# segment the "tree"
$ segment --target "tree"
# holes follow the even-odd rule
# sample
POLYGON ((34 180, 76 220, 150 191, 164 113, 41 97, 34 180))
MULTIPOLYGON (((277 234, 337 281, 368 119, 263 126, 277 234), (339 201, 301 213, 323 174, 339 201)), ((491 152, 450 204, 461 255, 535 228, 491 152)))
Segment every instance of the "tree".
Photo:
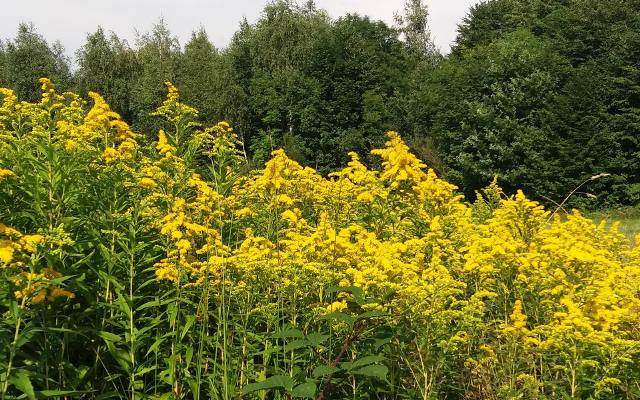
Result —
POLYGON ((320 142, 321 155, 327 158, 324 162, 327 167, 335 167, 345 162, 347 151, 358 151, 368 163, 374 161, 366 155, 384 141, 384 131, 399 129, 399 113, 392 109, 397 97, 406 92, 408 80, 406 70, 407 56, 403 45, 398 38, 398 32, 382 22, 375 22, 366 17, 348 15, 339 19, 333 24, 330 43, 318 54, 319 58, 316 62, 319 70, 316 74, 322 85, 329 112, 327 135, 320 142), (322 71, 331 71, 330 75, 322 71))
POLYGON ((319 89, 316 79, 307 74, 306 70, 316 52, 318 45, 326 37, 330 27, 328 17, 325 12, 317 10, 312 1, 300 7, 291 1, 276 1, 266 6, 260 19, 253 25, 244 22, 234 37, 230 46, 224 53, 223 58, 228 60, 222 64, 230 67, 231 85, 238 98, 246 98, 246 106, 235 112, 231 119, 238 128, 242 136, 251 148, 264 148, 263 143, 268 138, 275 138, 274 146, 285 146, 291 155, 298 160, 313 160, 315 148, 307 144, 306 137, 319 135, 317 127, 320 118, 319 101, 319 89))
POLYGON ((428 25, 429 19, 429 13, 427 5, 421 0, 405 0, 404 13, 395 15, 395 19, 400 31, 404 36, 405 42, 412 56, 420 60, 435 62, 440 57, 432 39, 430 30, 428 25))
POLYGON ((497 174, 508 188, 522 187, 538 198, 558 200, 585 179, 605 172, 611 176, 590 183, 587 190, 596 195, 598 201, 585 203, 585 196, 577 201, 587 205, 633 204, 640 201, 640 186, 638 123, 638 79, 637 58, 640 40, 640 1, 550 0, 492 0, 476 5, 460 27, 458 39, 452 55, 440 66, 434 76, 425 80, 417 96, 423 107, 413 122, 427 126, 449 168, 448 173, 470 194, 497 174))
POLYGON ((561 149, 566 138, 552 127, 553 119, 549 114, 555 108, 560 87, 559 79, 564 72, 564 61, 546 43, 525 30, 518 30, 486 46, 479 46, 466 53, 463 58, 450 60, 439 70, 424 96, 424 104, 431 106, 432 128, 442 154, 450 169, 449 174, 470 194, 490 181, 497 174, 506 189, 523 188, 529 192, 552 197, 561 192, 567 182, 558 180, 567 161, 561 149))
POLYGON ((139 77, 142 72, 135 53, 126 42, 120 39, 113 33, 108 37, 100 26, 95 33, 87 35, 86 43, 76 53, 79 68, 76 72, 75 79, 80 93, 85 94, 91 90, 100 93, 115 110, 128 120, 132 120, 134 116, 131 106, 132 91, 134 83, 139 77))
POLYGON ((27 24, 21 23, 18 28, 17 36, 5 43, 4 58, 4 79, 16 92, 20 97, 30 101, 36 101, 40 96, 38 81, 40 77, 49 77, 62 89, 68 89, 71 85, 71 76, 69 62, 64 53, 64 49, 61 44, 57 42, 50 46, 43 37, 37 33, 33 24, 27 24))
POLYGON ((193 106, 199 110, 202 119, 209 122, 215 122, 223 118, 220 92, 224 89, 225 82, 221 81, 222 75, 221 58, 217 50, 209 40, 204 28, 192 33, 190 41, 185 45, 185 49, 179 59, 177 75, 177 83, 185 102, 193 106))
POLYGON ((460 54, 465 50, 471 49, 480 45, 485 45, 490 43, 504 34, 512 31, 518 27, 518 23, 513 17, 516 1, 514 0, 484 0, 472 6, 467 14, 458 26, 458 33, 455 44, 452 49, 452 54, 460 54))
POLYGON ((173 82, 177 81, 180 52, 180 46, 178 40, 171 33, 165 22, 161 19, 153 28, 151 32, 138 36, 136 44, 137 61, 140 65, 141 71, 134 83, 130 102, 133 115, 133 124, 134 128, 149 135, 154 135, 161 126, 156 118, 150 117, 150 113, 162 103, 166 93, 165 82, 169 81, 173 82))
POLYGON ((4 41, 0 40, 0 87, 10 86, 9 85, 7 80, 6 82, 6 53, 4 41))

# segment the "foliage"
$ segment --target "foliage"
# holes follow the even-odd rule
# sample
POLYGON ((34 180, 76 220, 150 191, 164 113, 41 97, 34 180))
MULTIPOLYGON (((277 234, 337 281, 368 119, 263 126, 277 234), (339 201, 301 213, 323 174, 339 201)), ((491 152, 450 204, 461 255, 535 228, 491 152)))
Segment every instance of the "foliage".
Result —
POLYGON ((160 127, 157 122, 149 118, 150 113, 161 103, 164 90, 164 81, 176 81, 177 71, 180 54, 180 47, 177 38, 173 36, 168 27, 162 20, 152 28, 151 32, 139 36, 137 40, 137 59, 140 64, 141 73, 134 78, 131 102, 131 111, 135 117, 133 125, 138 129, 147 132, 152 132, 160 127))
POLYGON ((640 247, 606 223, 596 224, 576 211, 562 220, 519 193, 506 197, 494 182, 471 207, 456 190, 412 154, 397 132, 388 132, 386 144, 372 153, 380 159, 380 169, 368 169, 354 152, 347 166, 325 177, 289 158, 282 149, 276 150, 263 169, 243 174, 246 161, 236 134, 226 121, 203 128, 197 110, 183 103, 175 86, 167 84, 168 94, 153 114, 164 126, 151 143, 131 129, 97 93, 91 93, 91 106, 74 93, 58 93, 48 79, 42 79, 42 96, 38 102, 21 102, 12 90, 2 88, 0 112, 0 304, 0 381, 1 397, 199 398, 432 399, 572 398, 639 399, 640 247))
POLYGON ((272 151, 282 146, 290 157, 326 174, 348 162, 347 152, 357 151, 365 164, 376 167, 377 159, 369 153, 384 143, 383 131, 402 131, 409 146, 434 169, 459 186, 469 200, 497 174, 506 192, 514 195, 518 188, 545 204, 560 203, 568 193, 586 179, 607 172, 607 178, 594 181, 570 198, 571 204, 583 208, 633 206, 640 202, 639 140, 640 78, 637 62, 640 52, 640 4, 638 0, 485 0, 473 5, 460 25, 450 55, 439 54, 430 36, 428 8, 423 0, 406 0, 394 26, 351 13, 333 19, 311 1, 275 0, 267 4, 256 22, 243 21, 227 47, 217 50, 203 29, 196 30, 183 47, 162 20, 131 45, 98 27, 77 54, 77 68, 72 75, 60 44, 49 45, 30 25, 20 25, 17 37, 0 44, 0 82, 31 102, 39 96, 33 85, 40 76, 50 76, 64 89, 74 86, 79 93, 98 92, 137 130, 148 133, 167 127, 149 115, 163 101, 164 81, 171 80, 181 89, 184 100, 198 108, 198 123, 210 124, 223 119, 231 122, 244 145, 243 152, 253 166, 262 167, 272 151))
POLYGON ((3 43, 3 51, 1 51, 3 60, 0 64, 0 85, 10 86, 23 98, 33 101, 37 100, 39 96, 38 91, 34 89, 39 77, 48 76, 55 80, 65 88, 71 87, 71 75, 68 61, 61 44, 57 42, 51 45, 40 35, 36 31, 34 25, 21 23, 18 27, 18 31, 16 37, 3 43))
POLYGON ((77 90, 81 93, 96 92, 101 93, 112 107, 120 112, 123 117, 130 121, 134 116, 132 110, 132 99, 133 83, 141 73, 141 67, 135 51, 124 41, 120 39, 114 34, 107 35, 102 28, 98 28, 94 33, 87 35, 86 43, 77 52, 78 69, 75 75, 77 90))
POLYGON ((398 127, 392 108, 398 91, 403 90, 405 53, 396 31, 379 22, 355 15, 348 15, 333 21, 310 3, 303 6, 297 6, 291 2, 279 1, 267 6, 261 18, 253 25, 243 24, 223 56, 230 59, 236 75, 234 82, 248 102, 243 114, 231 119, 246 132, 243 136, 251 148, 263 148, 265 136, 274 139, 271 150, 282 145, 295 160, 308 162, 324 173, 343 164, 345 154, 349 151, 367 152, 384 141, 379 132, 398 127))
POLYGON ((509 192, 518 186, 542 199, 558 202, 581 182, 591 176, 609 172, 611 176, 593 183, 587 189, 589 196, 576 196, 574 204, 590 207, 621 204, 634 205, 640 201, 635 182, 639 182, 637 117, 640 106, 636 90, 638 81, 636 57, 640 48, 640 3, 636 1, 555 0, 551 1, 494 0, 481 2, 473 7, 461 27, 452 54, 416 95, 416 100, 427 107, 420 110, 416 119, 431 127, 431 132, 450 171, 447 175, 469 194, 483 186, 495 175, 499 175, 509 192))

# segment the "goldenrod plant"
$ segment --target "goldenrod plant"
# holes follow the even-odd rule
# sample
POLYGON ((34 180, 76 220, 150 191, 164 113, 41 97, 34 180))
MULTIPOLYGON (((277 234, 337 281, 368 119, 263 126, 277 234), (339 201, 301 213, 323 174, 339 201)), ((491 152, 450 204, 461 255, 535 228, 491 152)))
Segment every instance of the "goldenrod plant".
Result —
POLYGON ((473 205, 411 153, 398 132, 388 132, 386 146, 371 153, 381 158, 381 169, 370 169, 354 152, 344 169, 325 176, 289 158, 283 150, 276 150, 261 171, 249 171, 239 139, 227 121, 207 128, 198 123, 196 110, 182 103, 177 88, 168 82, 168 98, 154 113, 164 124, 152 143, 131 129, 97 93, 87 102, 74 93, 58 93, 49 79, 43 79, 40 102, 21 102, 11 90, 0 88, 0 313, 0 398, 259 399, 640 399, 640 247, 612 226, 597 224, 575 211, 562 218, 519 193, 507 197, 494 180, 473 205))

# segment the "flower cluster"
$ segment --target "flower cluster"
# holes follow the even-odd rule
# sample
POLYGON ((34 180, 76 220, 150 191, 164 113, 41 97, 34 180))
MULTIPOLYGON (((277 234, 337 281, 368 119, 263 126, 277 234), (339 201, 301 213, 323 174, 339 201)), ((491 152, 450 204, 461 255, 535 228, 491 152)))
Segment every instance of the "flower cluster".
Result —
MULTIPOLYGON (((351 314, 354 306, 349 288, 362 291, 368 300, 361 308, 386 311, 386 322, 399 338, 389 358, 398 365, 397 384, 422 398, 437 398, 458 381, 469 398, 541 398, 617 396, 633 392, 640 376, 640 246, 619 233, 616 225, 596 224, 576 211, 564 216, 553 215, 520 192, 506 197, 495 180, 472 204, 412 154, 397 132, 389 132, 385 147, 373 151, 382 161, 380 170, 367 167, 354 152, 346 168, 326 176, 289 158, 283 150, 276 150, 262 170, 246 173, 241 143, 226 121, 200 130, 196 110, 180 102, 177 89, 168 83, 168 97, 156 113, 168 122, 153 144, 139 148, 136 136, 98 94, 90 94, 94 104, 86 113, 83 100, 72 94, 58 94, 49 80, 43 80, 43 97, 39 103, 19 102, 11 90, 1 89, 0 124, 0 156, 8 144, 24 147, 46 137, 60 155, 86 153, 90 165, 104 171, 120 170, 125 192, 121 214, 140 215, 145 226, 126 229, 144 231, 149 242, 139 246, 157 252, 139 262, 127 252, 134 268, 155 271, 156 288, 171 287, 202 293, 241 320, 219 323, 268 331, 274 320, 295 324, 310 323, 326 313, 351 314)), ((0 224, 0 268, 13 270, 14 296, 32 305, 74 295, 61 287, 61 275, 45 263, 43 256, 53 254, 56 243, 49 235, 26 235, 0 224)), ((83 204, 88 214, 81 223, 90 225, 104 214, 115 215, 114 209, 96 211, 83 204)), ((13 184, 19 172, 0 167, 0 182, 13 184)), ((112 234, 111 250, 115 254, 118 241, 110 226, 101 228, 105 236, 112 234)), ((78 250, 89 252, 94 243, 78 250)))
MULTIPOLYGON (((319 312, 347 311, 347 302, 325 295, 329 287, 359 287, 378 301, 373 305, 397 316, 394 322, 415 334, 415 352, 426 361, 420 365, 428 379, 444 379, 438 367, 447 353, 462 358, 466 367, 455 373, 497 394, 521 390, 517 379, 510 385, 497 381, 500 373, 494 371, 489 382, 477 367, 511 365, 529 389, 543 391, 546 383, 557 379, 560 370, 569 382, 576 373, 589 374, 603 393, 621 388, 620 377, 640 353, 640 338, 634 327, 640 323, 640 273, 636 248, 612 227, 596 224, 576 212, 564 218, 554 217, 521 192, 506 198, 494 181, 473 206, 466 203, 455 186, 445 182, 416 158, 396 132, 391 132, 384 148, 372 151, 383 159, 380 172, 365 167, 355 153, 346 168, 326 177, 288 158, 283 150, 275 151, 263 170, 237 180, 229 193, 219 194, 204 206, 202 192, 214 190, 199 179, 192 199, 177 199, 163 219, 162 233, 174 241, 165 260, 158 264, 158 278, 178 282, 179 271, 188 271, 184 281, 193 285, 212 284, 226 286, 233 294, 254 293, 256 310, 272 310, 283 297, 319 312), (572 368, 584 361, 590 368, 572 368), (195 224, 197 229, 188 229, 186 223, 195 224)), ((225 152, 233 153, 236 142, 225 140, 207 155, 215 159, 225 152)), ((166 153, 164 144, 157 146, 161 155, 166 153)))
POLYGON ((15 229, 0 223, 0 267, 12 271, 13 283, 17 288, 14 294, 17 300, 23 300, 27 304, 39 304, 46 300, 51 302, 59 298, 75 298, 74 294, 60 287, 56 280, 62 277, 60 273, 48 267, 40 268, 41 258, 47 251, 47 246, 52 247, 60 244, 59 241, 44 236, 40 234, 25 235, 15 229))

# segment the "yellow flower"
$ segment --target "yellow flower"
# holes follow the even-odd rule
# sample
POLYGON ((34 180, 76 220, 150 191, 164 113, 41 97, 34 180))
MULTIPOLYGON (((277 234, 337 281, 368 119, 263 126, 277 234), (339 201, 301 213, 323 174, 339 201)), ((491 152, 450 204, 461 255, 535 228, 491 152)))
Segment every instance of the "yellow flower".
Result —
POLYGON ((190 243, 189 240, 184 239, 180 239, 176 244, 176 246, 180 252, 181 253, 185 253, 192 248, 190 243))
POLYGON ((156 149, 158 150, 160 154, 167 157, 171 156, 171 154, 176 152, 176 149, 172 146, 169 143, 165 132, 161 129, 158 134, 158 144, 156 145, 156 149))
POLYGON ((0 224, 0 234, 7 236, 15 237, 19 237, 23 235, 20 232, 15 229, 1 223, 0 224))
POLYGON ((157 186, 156 182, 152 179, 147 177, 143 177, 138 181, 138 185, 143 188, 149 189, 153 188, 157 186))
POLYGON ((337 301, 330 304, 326 307, 326 311, 330 313, 333 312, 340 312, 346 310, 348 307, 345 301, 337 301))
POLYGON ((423 170, 426 166, 416 157, 410 153, 409 148, 402 140, 397 132, 391 131, 387 133, 389 140, 386 144, 386 148, 382 149, 373 150, 372 154, 381 156, 383 160, 383 170, 380 176, 382 180, 390 182, 391 188, 397 188, 402 182, 409 182, 413 185, 418 183, 425 179, 426 176, 423 170))
POLYGON ((250 208, 245 207, 235 212, 235 216, 239 218, 248 217, 252 215, 253 213, 250 208))
POLYGON ((11 242, 7 240, 0 240, 0 262, 4 263, 5 264, 9 264, 13 261, 14 251, 15 251, 11 242))
POLYGON ((277 196, 276 200, 278 204, 289 206, 293 205, 294 201, 292 198, 285 194, 281 194, 277 196))
POLYGON ((360 202, 368 203, 372 203, 374 200, 374 196, 368 191, 364 191, 366 192, 363 192, 358 195, 356 200, 360 202))
POLYGON ((178 89, 170 82, 165 82, 168 91, 166 100, 163 103, 152 115, 162 116, 172 123, 177 124, 182 121, 195 119, 198 115, 197 110, 179 101, 180 97, 178 89))
POLYGON ((42 290, 37 291, 36 295, 32 297, 29 301, 30 304, 32 304, 36 305, 42 303, 46 298, 46 290, 44 289, 40 289, 42 290))
POLYGON ((50 288, 49 294, 46 298, 50 301, 54 301, 58 298, 64 297, 68 299, 72 299, 75 298, 75 294, 69 291, 68 291, 56 286, 54 286, 51 290, 50 288))
POLYGON ((20 242, 20 243, 24 249, 25 250, 29 252, 34 252, 36 246, 44 242, 45 241, 45 237, 41 235, 37 234, 33 234, 35 235, 25 235, 21 237, 20 242))
POLYGON ((15 177, 15 173, 10 170, 0 168, 0 181, 1 181, 8 178, 15 177))
POLYGON ((118 159, 120 154, 119 154, 117 150, 111 147, 107 147, 104 151, 103 153, 103 157, 107 163, 113 162, 114 161, 118 159))
POLYGON ((290 210, 285 210, 281 215, 282 219, 283 219, 295 224, 298 220, 298 217, 294 211, 290 210))
POLYGON ((159 280, 167 280, 176 283, 179 281, 179 274, 178 270, 174 264, 166 262, 162 262, 155 265, 156 271, 155 269, 156 278, 159 280))

